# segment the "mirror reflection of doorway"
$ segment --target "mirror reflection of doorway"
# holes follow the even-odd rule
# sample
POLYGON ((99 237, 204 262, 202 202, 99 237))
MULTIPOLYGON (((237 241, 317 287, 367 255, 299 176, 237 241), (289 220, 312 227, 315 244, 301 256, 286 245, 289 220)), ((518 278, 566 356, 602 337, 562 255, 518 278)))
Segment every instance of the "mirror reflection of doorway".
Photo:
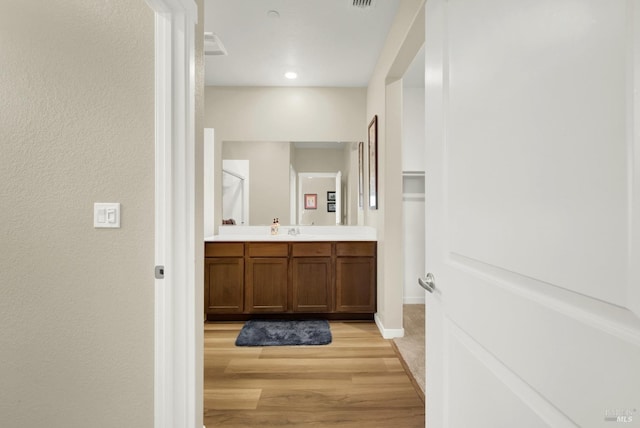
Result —
POLYGON ((299 225, 316 225, 328 226, 341 224, 341 216, 342 210, 341 206, 342 192, 342 173, 340 171, 331 173, 298 173, 298 198, 297 196, 298 222, 299 225), (315 195, 316 204, 312 207, 305 203, 305 195, 315 195))
POLYGON ((249 206, 249 160, 223 160, 222 179, 222 210, 223 222, 227 222, 227 224, 235 224, 242 225, 249 224, 248 210, 249 206))

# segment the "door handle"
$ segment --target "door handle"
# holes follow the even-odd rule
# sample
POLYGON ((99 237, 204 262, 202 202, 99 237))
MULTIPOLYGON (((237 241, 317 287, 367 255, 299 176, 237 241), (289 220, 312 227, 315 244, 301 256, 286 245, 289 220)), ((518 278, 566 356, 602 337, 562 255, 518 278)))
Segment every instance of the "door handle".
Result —
POLYGON ((435 278, 433 274, 431 273, 427 273, 424 279, 422 278, 418 278, 419 285, 427 291, 431 293, 435 291, 436 286, 435 285, 435 278))

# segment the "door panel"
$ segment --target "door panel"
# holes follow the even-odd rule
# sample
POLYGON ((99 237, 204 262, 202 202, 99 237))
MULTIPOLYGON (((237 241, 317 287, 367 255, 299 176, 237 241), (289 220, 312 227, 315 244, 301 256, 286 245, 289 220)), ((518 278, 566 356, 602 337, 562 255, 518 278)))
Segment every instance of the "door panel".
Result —
POLYGON ((504 0, 484 2, 457 0, 449 2, 449 77, 452 83, 449 92, 448 184, 447 191, 451 230, 449 251, 586 295, 625 306, 628 222, 627 203, 626 78, 626 2, 584 2, 580 5, 559 5, 549 1, 511 9, 504 0), (504 15, 494 16, 494 9, 509 13, 509 21, 504 15), (493 31, 487 31, 488 19, 493 31))
POLYGON ((239 257, 221 257, 219 258, 205 258, 205 272, 204 276, 205 288, 205 312, 220 313, 242 313, 244 309, 244 259, 239 257))
POLYGON ((605 418, 623 413, 640 421, 640 342, 638 257, 638 158, 637 114, 633 109, 640 80, 639 6, 632 1, 607 2, 589 1, 430 0, 426 3, 425 94, 427 176, 426 203, 426 267, 436 276, 436 293, 427 295, 427 427, 608 426, 605 418))
POLYGON ((332 284, 332 264, 331 257, 297 257, 292 260, 292 293, 293 297, 292 308, 294 312, 309 312, 324 313, 333 311, 332 284))
POLYGON ((450 394, 459 397, 452 402, 449 410, 450 418, 458 426, 478 427, 477 420, 492 421, 492 426, 499 427, 517 426, 518 428, 572 426, 563 415, 543 400, 537 399, 536 393, 519 379, 504 369, 501 363, 483 349, 472 339, 459 329, 450 324, 448 328, 449 346, 451 358, 447 360, 448 370, 450 374, 449 383, 450 394), (518 390, 519 394, 514 394, 513 390, 518 390))
POLYGON ((248 258, 246 264, 246 281, 245 310, 251 313, 266 312, 286 312, 289 310, 288 305, 288 258, 274 257, 266 258, 248 258))
POLYGON ((376 262, 374 257, 336 257, 336 312, 354 312, 374 313, 376 309, 376 283, 375 276, 376 262))

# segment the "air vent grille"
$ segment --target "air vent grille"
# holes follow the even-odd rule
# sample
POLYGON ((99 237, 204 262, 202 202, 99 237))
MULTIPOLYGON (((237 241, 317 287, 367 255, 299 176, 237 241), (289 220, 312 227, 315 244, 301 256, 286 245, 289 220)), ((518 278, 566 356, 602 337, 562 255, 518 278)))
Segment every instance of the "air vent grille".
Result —
POLYGON ((204 51, 205 55, 210 56, 214 56, 227 55, 226 49, 219 38, 215 33, 205 32, 204 37, 204 51))
POLYGON ((353 5, 354 7, 363 8, 368 8, 373 6, 373 4, 374 0, 353 0, 353 5))

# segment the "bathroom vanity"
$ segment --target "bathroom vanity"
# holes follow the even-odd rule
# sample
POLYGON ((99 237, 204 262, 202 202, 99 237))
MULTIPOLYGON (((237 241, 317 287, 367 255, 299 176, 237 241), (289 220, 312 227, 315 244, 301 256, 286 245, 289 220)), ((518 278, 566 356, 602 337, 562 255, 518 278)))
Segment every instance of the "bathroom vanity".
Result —
POLYGON ((319 316, 335 319, 372 319, 376 309, 376 260, 377 244, 373 228, 342 226, 328 227, 317 227, 294 228, 293 236, 288 233, 291 228, 281 227, 277 236, 270 235, 268 227, 239 227, 233 229, 221 228, 221 234, 205 239, 205 312, 208 320, 242 320, 258 316, 319 316))

